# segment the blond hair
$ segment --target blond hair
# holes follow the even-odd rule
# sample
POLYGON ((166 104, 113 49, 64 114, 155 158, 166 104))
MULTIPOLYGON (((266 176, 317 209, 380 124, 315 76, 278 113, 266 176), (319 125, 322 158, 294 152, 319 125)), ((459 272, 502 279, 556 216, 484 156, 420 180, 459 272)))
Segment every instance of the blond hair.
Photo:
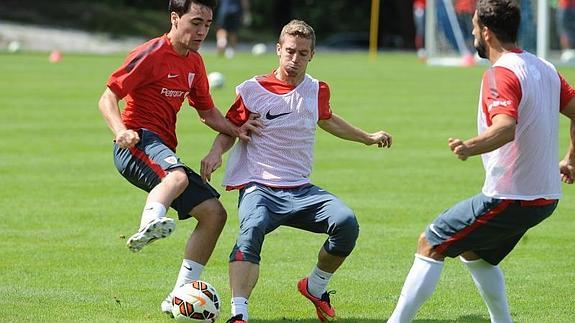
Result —
POLYGON ((315 33, 312 27, 305 22, 301 20, 294 19, 284 26, 280 34, 279 41, 278 41, 281 45, 286 35, 299 37, 311 40, 311 50, 314 50, 315 46, 315 33))

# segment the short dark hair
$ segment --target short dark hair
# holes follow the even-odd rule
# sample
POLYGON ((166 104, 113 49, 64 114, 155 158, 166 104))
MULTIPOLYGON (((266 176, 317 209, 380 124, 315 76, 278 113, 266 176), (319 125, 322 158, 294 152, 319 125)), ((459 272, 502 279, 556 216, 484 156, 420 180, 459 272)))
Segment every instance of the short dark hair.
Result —
POLYGON ((169 0, 169 12, 176 12, 180 17, 190 11, 191 3, 197 3, 208 7, 214 10, 217 5, 217 0, 169 0))
POLYGON ((516 0, 479 0, 476 6, 478 22, 480 26, 484 26, 490 29, 495 35, 500 42, 507 43, 512 43, 516 42, 520 23, 520 7, 516 0))

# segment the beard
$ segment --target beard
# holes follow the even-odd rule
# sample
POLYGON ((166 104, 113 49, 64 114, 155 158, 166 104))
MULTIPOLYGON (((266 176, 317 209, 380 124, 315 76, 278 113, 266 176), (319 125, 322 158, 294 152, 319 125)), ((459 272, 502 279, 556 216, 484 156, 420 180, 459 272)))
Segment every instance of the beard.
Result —
POLYGON ((487 48, 485 42, 481 36, 479 39, 476 39, 476 44, 474 44, 474 46, 476 50, 479 57, 486 59, 488 59, 487 54, 487 48))

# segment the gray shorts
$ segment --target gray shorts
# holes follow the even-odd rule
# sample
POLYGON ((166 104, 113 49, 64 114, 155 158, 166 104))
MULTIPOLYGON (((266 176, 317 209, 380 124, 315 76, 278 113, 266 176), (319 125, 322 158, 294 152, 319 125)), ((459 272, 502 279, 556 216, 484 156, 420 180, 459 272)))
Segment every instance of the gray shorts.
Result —
POLYGON ((189 183, 185 191, 172 202, 171 207, 177 211, 179 219, 182 220, 191 217, 190 212, 196 206, 209 199, 216 198, 220 196, 214 188, 202 181, 201 177, 187 166, 181 162, 179 157, 169 148, 165 145, 155 133, 145 129, 140 129, 138 132, 141 140, 133 147, 128 149, 123 149, 115 144, 113 149, 115 165, 121 175, 134 185, 149 193, 168 173, 168 171, 177 168, 181 168, 185 170, 187 174, 189 183))
POLYGON ((282 225, 288 226, 316 233, 326 233, 328 237, 323 246, 328 253, 337 256, 345 257, 349 255, 355 246, 359 231, 359 226, 353 211, 331 193, 311 184, 289 189, 272 188, 256 183, 251 183, 240 190, 239 199, 239 210, 240 232, 235 245, 230 255, 230 262, 237 261, 247 261, 258 264, 260 260, 260 253, 264 240, 264 236, 282 225))
POLYGON ((481 193, 473 197, 458 203, 438 216, 426 229, 425 234, 426 238, 436 251, 448 257, 455 257, 467 251, 473 251, 483 259, 492 265, 496 265, 510 253, 528 229, 538 224, 552 214, 558 204, 558 200, 539 200, 533 201, 505 200, 487 197, 481 193))

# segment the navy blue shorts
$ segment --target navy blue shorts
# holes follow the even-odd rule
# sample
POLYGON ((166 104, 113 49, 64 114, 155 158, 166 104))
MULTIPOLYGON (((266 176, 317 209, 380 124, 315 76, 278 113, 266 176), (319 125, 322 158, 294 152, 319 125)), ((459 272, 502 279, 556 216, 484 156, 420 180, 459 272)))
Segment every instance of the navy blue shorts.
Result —
POLYGON ((289 189, 272 188, 256 183, 251 183, 239 191, 239 210, 240 232, 230 256, 230 262, 237 261, 247 261, 258 264, 260 260, 260 254, 264 240, 264 236, 282 225, 288 226, 316 233, 329 234, 323 246, 328 253, 336 256, 345 257, 349 255, 355 246, 359 231, 359 226, 353 211, 331 193, 311 184, 289 189))
POLYGON ((481 193, 473 197, 458 203, 438 216, 426 229, 425 234, 426 238, 436 251, 445 256, 455 257, 467 251, 472 251, 492 265, 496 265, 510 253, 528 229, 538 224, 552 214, 558 204, 558 200, 541 200, 531 201, 505 200, 487 197, 481 193))
POLYGON ((114 159, 115 165, 118 170, 129 182, 147 192, 151 191, 166 176, 170 170, 181 168, 185 170, 187 174, 189 183, 185 191, 172 202, 171 207, 178 212, 178 218, 181 220, 191 217, 190 212, 196 206, 207 200, 214 198, 220 198, 218 192, 208 184, 204 183, 200 176, 180 161, 179 157, 169 148, 165 145, 155 133, 145 129, 140 129, 138 132, 141 140, 133 147, 128 149, 123 149, 114 143, 114 159))

